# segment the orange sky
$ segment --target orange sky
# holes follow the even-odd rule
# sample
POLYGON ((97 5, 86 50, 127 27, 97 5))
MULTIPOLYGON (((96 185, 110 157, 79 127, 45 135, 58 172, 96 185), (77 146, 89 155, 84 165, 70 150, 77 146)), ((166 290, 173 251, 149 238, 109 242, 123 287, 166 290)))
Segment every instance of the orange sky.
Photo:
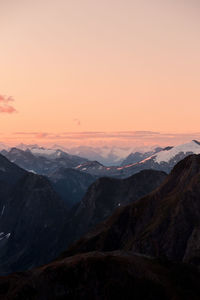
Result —
POLYGON ((28 140, 28 135, 13 133, 37 133, 33 139, 42 140, 50 134, 59 140, 60 134, 68 132, 102 131, 107 132, 130 131, 152 131, 180 133, 195 132, 200 132, 200 20, 199 16, 200 5, 198 0, 102 0, 8 0, 0 2, 0 35, 1 39, 0 62, 0 108, 1 140, 28 140), (9 110, 7 106, 16 108, 17 112, 9 110), (15 101, 9 101, 5 96, 12 97, 15 101))

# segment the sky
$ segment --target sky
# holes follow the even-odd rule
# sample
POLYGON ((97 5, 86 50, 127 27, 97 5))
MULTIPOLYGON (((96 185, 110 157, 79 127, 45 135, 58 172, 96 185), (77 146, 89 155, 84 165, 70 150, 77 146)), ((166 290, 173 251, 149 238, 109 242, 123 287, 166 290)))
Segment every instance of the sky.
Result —
POLYGON ((174 143, 199 136, 200 130, 199 116, 200 112, 200 20, 199 16, 200 8, 199 0, 56 0, 0 0, 0 35, 1 39, 0 66, 0 141, 11 143, 23 142, 58 143, 66 144, 75 143, 89 144, 97 141, 101 144, 105 141, 122 143, 132 143, 149 143, 162 144, 174 143))

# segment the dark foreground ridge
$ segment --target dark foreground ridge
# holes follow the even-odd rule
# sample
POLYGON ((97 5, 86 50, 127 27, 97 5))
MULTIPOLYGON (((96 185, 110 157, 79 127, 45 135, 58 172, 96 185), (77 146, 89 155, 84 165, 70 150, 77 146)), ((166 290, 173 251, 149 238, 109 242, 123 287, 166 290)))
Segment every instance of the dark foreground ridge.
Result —
POLYGON ((181 264, 167 262, 163 262, 150 258, 139 256, 129 252, 123 253, 118 251, 108 253, 98 252, 94 252, 78 255, 63 259, 35 270, 23 273, 14 274, 7 277, 0 278, 0 299, 9 300, 59 300, 63 299, 76 300, 92 300, 97 299, 104 300, 121 299, 130 300, 134 299, 147 300, 169 300, 173 299, 180 300, 199 299, 200 289, 200 275, 198 271, 192 267, 181 264))

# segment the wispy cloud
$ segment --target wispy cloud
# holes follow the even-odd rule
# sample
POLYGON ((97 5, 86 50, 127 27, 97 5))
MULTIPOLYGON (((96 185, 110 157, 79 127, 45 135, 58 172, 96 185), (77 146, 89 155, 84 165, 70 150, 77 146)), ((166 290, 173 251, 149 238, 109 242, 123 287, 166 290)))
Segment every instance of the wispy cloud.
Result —
POLYGON ((10 114, 16 112, 16 110, 10 103, 14 102, 14 99, 12 97, 8 97, 3 95, 0 95, 0 113, 6 113, 10 114))
POLYGON ((200 133, 168 133, 148 131, 136 131, 96 132, 91 132, 62 132, 58 133, 44 132, 16 132, 12 135, 17 137, 17 139, 29 140, 33 141, 38 140, 46 142, 51 142, 53 143, 57 141, 61 142, 63 144, 73 143, 80 144, 99 144, 99 143, 107 145, 108 144, 127 146, 156 145, 164 146, 180 144, 189 141, 193 139, 200 140, 200 133))

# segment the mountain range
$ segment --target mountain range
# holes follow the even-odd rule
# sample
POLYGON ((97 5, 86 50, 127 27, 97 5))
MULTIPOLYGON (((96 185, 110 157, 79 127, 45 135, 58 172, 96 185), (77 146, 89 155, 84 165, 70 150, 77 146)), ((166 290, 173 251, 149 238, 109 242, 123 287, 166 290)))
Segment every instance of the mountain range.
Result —
POLYGON ((115 179, 100 179, 90 187, 79 210, 84 209, 83 204, 88 204, 88 209, 91 208, 92 214, 88 212, 88 217, 92 216, 89 223, 100 210, 101 201, 106 208, 109 200, 115 209, 112 215, 102 222, 73 244, 54 261, 47 265, 26 272, 13 274, 0 278, 0 295, 4 300, 13 299, 39 299, 43 300, 60 299, 116 299, 179 300, 199 299, 200 289, 200 238, 200 229, 199 225, 200 213, 200 155, 189 155, 175 166, 168 176, 162 173, 163 179, 159 187, 144 196, 139 193, 144 187, 139 188, 140 184, 144 184, 150 176, 161 174, 155 171, 148 171, 144 178, 144 171, 120 182, 115 179), (138 200, 136 196, 143 196, 138 200), (130 179, 131 185, 127 184, 130 179), (138 182, 141 177, 142 181, 138 182))
POLYGON ((65 202, 68 208, 68 209, 81 200, 90 184, 96 180, 96 176, 84 173, 78 170, 72 169, 78 165, 87 161, 85 158, 78 157, 64 152, 61 150, 54 150, 34 147, 30 150, 28 149, 22 150, 18 148, 12 148, 9 150, 2 150, 1 152, 5 157, 19 166, 24 169, 32 173, 47 176, 50 181, 58 194, 65 202))
POLYGON ((68 255, 85 252, 94 251, 111 251, 120 250, 131 251, 145 255, 156 257, 165 257, 170 260, 194 264, 195 266, 200 265, 200 229, 199 225, 200 213, 200 155, 191 155, 177 164, 172 171, 159 188, 143 198, 124 207, 118 208, 112 216, 103 223, 95 230, 81 239, 68 250, 68 255))
MULTIPOLYGON (((89 146, 85 146, 65 147, 61 145, 55 144, 48 148, 46 147, 42 147, 36 144, 26 144, 21 143, 14 147, 25 151, 25 150, 29 149, 33 154, 39 154, 48 157, 48 155, 53 155, 59 150, 68 154, 85 158, 91 161, 98 161, 102 164, 109 166, 113 165, 118 166, 131 154, 139 153, 142 157, 152 155, 154 152, 162 149, 161 147, 151 147, 147 146, 141 147, 125 147, 109 146, 95 147, 89 146)), ((9 150, 12 148, 7 145, 0 143, 0 150, 9 150)))
MULTIPOLYGON (((84 146, 80 146, 78 147, 74 147, 66 149, 67 152, 73 154, 83 157, 84 157, 91 161, 97 161, 106 166, 117 166, 121 165, 121 164, 127 156, 129 156, 132 152, 136 152, 135 148, 127 147, 111 147, 107 146, 99 147, 84 146)), ((145 147, 143 148, 142 148, 140 153, 142 154, 147 153, 153 154, 154 150, 149 150, 149 147, 145 147)))
MULTIPOLYGON (((1 275, 34 267, 48 262, 58 256, 62 250, 66 249, 68 244, 78 238, 81 234, 86 232, 95 224, 111 214, 117 205, 115 200, 102 202, 95 197, 87 201, 87 197, 91 198, 92 185, 85 200, 71 209, 69 205, 59 195, 70 191, 70 185, 78 186, 79 182, 87 181, 82 187, 82 194, 87 186, 95 180, 91 175, 82 174, 78 171, 71 169, 64 169, 52 174, 52 182, 46 177, 24 170, 10 161, 2 155, 0 155, 0 255, 0 273, 1 275), (81 221, 78 211, 87 202, 91 203, 91 207, 96 205, 97 209, 93 211, 89 208, 82 211, 82 228, 81 221), (86 218, 91 222, 83 224, 86 218), (79 179, 82 175, 84 175, 83 179, 79 179), (71 181, 77 180, 75 184, 71 181)), ((130 198, 137 199, 156 188, 165 177, 164 173, 155 171, 151 174, 147 171, 143 171, 145 173, 136 175, 129 179, 108 183, 110 186, 110 193, 115 189, 116 183, 123 187, 120 196, 122 204, 130 201, 130 198), (130 189, 130 194, 126 194, 126 187, 130 189)), ((80 195, 75 193, 76 201, 80 195)), ((100 182, 100 186, 104 185, 104 181, 100 182)), ((73 190, 71 190, 72 197, 73 199, 73 190)), ((96 185, 98 188, 99 180, 96 185)))
POLYGON ((143 152, 132 152, 122 161, 121 166, 124 166, 132 164, 138 163, 151 156, 163 150, 170 150, 168 149, 173 147, 160 148, 162 147, 157 147, 151 151, 143 152))
MULTIPOLYGON (((191 154, 200 154, 200 143, 194 139, 193 141, 173 147, 169 147, 162 149, 164 150, 159 151, 139 162, 134 163, 130 163, 129 165, 107 167, 102 165, 97 162, 92 162, 88 161, 76 167, 76 169, 85 172, 101 177, 104 176, 121 178, 125 178, 145 169, 149 169, 160 170, 169 173, 176 164, 187 156, 191 154)), ((132 158, 133 160, 133 155, 132 158)))
MULTIPOLYGON (((154 169, 163 171, 169 173, 176 163, 190 154, 200 154, 200 143, 194 139, 193 141, 173 147, 168 147, 164 148, 158 147, 150 151, 144 152, 135 152, 129 153, 129 155, 117 165, 105 165, 99 160, 94 160, 94 156, 89 152, 88 148, 80 147, 80 149, 87 149, 88 153, 87 158, 75 155, 75 154, 79 153, 85 154, 82 152, 78 152, 76 147, 72 155, 62 149, 46 148, 35 145, 23 145, 19 145, 21 149, 16 147, 14 148, 1 150, 2 154, 7 157, 10 161, 14 162, 24 169, 43 175, 48 175, 53 172, 58 170, 60 168, 71 168, 100 177, 105 176, 122 178, 130 176, 144 169, 154 169)), ((108 147, 107 152, 111 151, 108 147)), ((125 150, 129 152, 131 149, 125 150)))
POLYGON ((195 153, 200 153, 200 143, 194 140, 188 143, 172 147, 167 147, 163 149, 158 147, 154 150, 143 153, 138 152, 130 154, 124 161, 121 166, 106 166, 97 161, 88 160, 84 158, 69 154, 59 149, 48 149, 34 145, 29 145, 30 149, 25 145, 18 145, 25 150, 17 148, 12 148, 8 150, 5 149, 0 152, 7 157, 11 161, 23 168, 34 173, 47 176, 56 191, 66 204, 69 209, 77 203, 81 201, 88 188, 96 179, 101 177, 126 178, 146 169, 150 169, 163 171, 169 173, 176 163, 188 155, 195 153))
POLYGON ((1 154, 8 158, 12 162, 13 162, 28 171, 31 171, 41 175, 47 175, 53 172, 59 168, 72 168, 77 166, 80 164, 87 162, 87 159, 73 155, 71 155, 58 149, 56 150, 41 148, 32 147, 32 149, 22 150, 18 148, 12 148, 8 150, 1 150, 1 154))

